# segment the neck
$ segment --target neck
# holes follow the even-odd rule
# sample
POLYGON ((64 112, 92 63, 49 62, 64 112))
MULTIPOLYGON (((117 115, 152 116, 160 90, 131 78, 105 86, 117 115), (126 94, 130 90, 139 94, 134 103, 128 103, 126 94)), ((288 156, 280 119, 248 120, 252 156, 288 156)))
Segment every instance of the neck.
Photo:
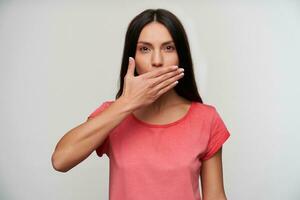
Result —
POLYGON ((174 89, 172 89, 167 92, 163 94, 151 104, 149 105, 149 109, 156 110, 158 111, 164 108, 175 104, 178 103, 182 102, 182 97, 181 97, 176 93, 174 89))

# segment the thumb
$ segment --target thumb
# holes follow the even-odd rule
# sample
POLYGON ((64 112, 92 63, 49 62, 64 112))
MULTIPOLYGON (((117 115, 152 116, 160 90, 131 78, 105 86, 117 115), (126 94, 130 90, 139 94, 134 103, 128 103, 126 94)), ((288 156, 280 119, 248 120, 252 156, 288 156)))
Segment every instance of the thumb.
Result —
POLYGON ((134 58, 130 57, 129 58, 129 62, 127 72, 128 75, 134 76, 135 66, 135 62, 134 58))

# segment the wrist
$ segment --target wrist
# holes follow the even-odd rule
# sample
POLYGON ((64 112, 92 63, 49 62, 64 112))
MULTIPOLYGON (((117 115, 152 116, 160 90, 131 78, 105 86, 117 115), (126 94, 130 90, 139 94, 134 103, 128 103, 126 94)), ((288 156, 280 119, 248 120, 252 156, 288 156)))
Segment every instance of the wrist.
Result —
POLYGON ((132 103, 128 98, 122 96, 118 98, 115 102, 120 105, 120 108, 125 112, 129 114, 132 113, 135 109, 134 105, 132 103))

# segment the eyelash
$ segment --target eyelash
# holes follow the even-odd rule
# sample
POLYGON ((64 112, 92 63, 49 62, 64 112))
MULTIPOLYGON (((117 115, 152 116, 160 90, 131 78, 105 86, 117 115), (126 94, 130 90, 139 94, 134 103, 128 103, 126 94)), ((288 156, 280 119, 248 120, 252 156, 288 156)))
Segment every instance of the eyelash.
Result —
MULTIPOLYGON (((173 46, 167 46, 165 47, 169 47, 173 48, 168 50, 168 51, 171 50, 169 51, 175 50, 175 47, 173 46)), ((144 46, 140 47, 139 50, 143 52, 143 48, 148 48, 144 46)))

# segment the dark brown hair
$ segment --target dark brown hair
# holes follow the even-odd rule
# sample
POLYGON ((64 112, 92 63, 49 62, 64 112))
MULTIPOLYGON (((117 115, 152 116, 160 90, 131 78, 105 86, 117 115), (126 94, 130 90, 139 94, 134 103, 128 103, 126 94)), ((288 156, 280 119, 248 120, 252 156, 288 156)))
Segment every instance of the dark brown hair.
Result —
MULTIPOLYGON (((116 99, 122 95, 125 75, 126 75, 129 61, 129 57, 135 57, 136 48, 138 39, 143 27, 150 23, 154 21, 158 22, 162 24, 167 28, 171 35, 174 41, 177 51, 179 59, 179 67, 184 68, 184 76, 174 88, 177 94, 191 101, 195 101, 203 103, 198 91, 194 75, 193 65, 188 39, 186 33, 182 24, 178 18, 174 14, 167 10, 163 9, 147 9, 142 12, 132 19, 128 26, 126 34, 124 47, 123 51, 123 55, 119 80, 119 90, 116 95, 116 99)), ((138 75, 135 70, 135 75, 138 75)))

